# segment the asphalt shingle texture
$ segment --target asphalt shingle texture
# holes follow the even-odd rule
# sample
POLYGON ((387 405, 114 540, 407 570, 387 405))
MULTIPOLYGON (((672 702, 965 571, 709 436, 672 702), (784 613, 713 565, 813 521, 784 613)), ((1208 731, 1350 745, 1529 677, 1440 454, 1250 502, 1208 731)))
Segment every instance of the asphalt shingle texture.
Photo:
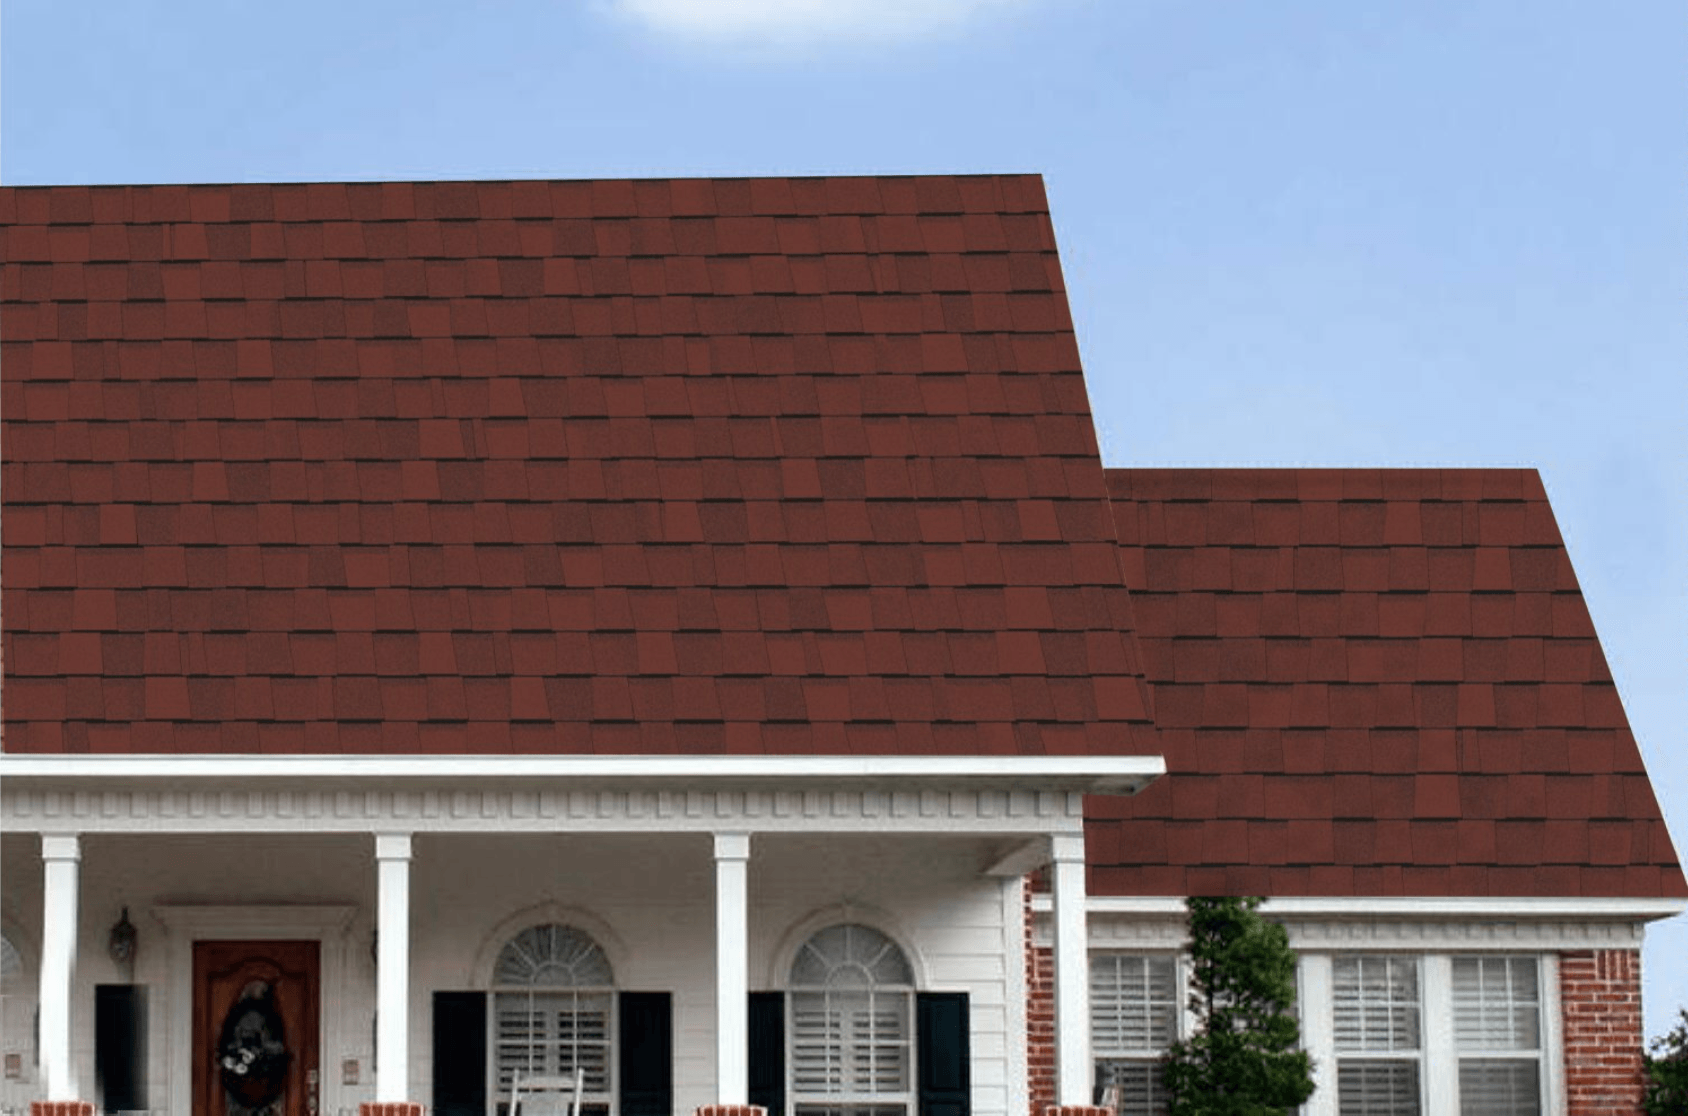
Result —
POLYGON ((102 187, 0 190, 0 383, 4 416, 4 746, 12 752, 268 753, 1126 753, 1154 751, 1093 428, 1040 179, 988 177, 102 187))
POLYGON ((1540 480, 1534 470, 1121 470, 1107 476, 1168 776, 1134 799, 1092 799, 1088 834, 1093 891, 1104 894, 1688 896, 1684 879, 1540 480))

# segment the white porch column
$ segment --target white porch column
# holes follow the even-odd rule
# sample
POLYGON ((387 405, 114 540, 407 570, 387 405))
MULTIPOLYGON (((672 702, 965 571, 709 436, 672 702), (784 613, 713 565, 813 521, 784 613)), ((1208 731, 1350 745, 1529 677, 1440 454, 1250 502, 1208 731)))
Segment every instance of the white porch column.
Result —
POLYGON ((47 1101, 69 1101, 78 1099, 71 1057, 72 1045, 71 1002, 78 939, 79 837, 74 834, 43 834, 41 841, 44 870, 44 908, 39 993, 40 1059, 47 1101))
POLYGON ((748 991, 747 864, 749 853, 748 834, 714 834, 716 880, 716 957, 717 1105, 739 1106, 748 1104, 748 991))
POLYGON ((409 876, 413 837, 408 833, 376 834, 376 854, 378 870, 377 932, 378 936, 377 971, 376 1101, 381 1104, 407 1101, 408 1081, 409 976, 410 920, 409 876))
POLYGON ((1063 1107, 1091 1104, 1091 1061, 1085 846, 1083 834, 1059 834, 1052 836, 1052 898, 1054 938, 1055 1018, 1057 1065, 1057 1104, 1063 1107))

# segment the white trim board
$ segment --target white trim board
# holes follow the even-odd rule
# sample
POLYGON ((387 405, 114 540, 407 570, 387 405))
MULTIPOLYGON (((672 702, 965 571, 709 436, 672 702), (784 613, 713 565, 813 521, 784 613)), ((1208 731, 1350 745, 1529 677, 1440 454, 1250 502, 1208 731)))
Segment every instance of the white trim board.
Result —
MULTIPOLYGON (((1413 899, 1319 898, 1268 900, 1260 911, 1285 925, 1291 947, 1300 952, 1371 950, 1433 952, 1504 950, 1550 951, 1639 948, 1644 938, 1646 922, 1681 910, 1678 900, 1612 899, 1426 897, 1413 899)), ((1184 949, 1188 937, 1183 900, 1163 898, 1120 899, 1091 897, 1088 940, 1091 949, 1175 951, 1184 949)), ((1051 943, 1051 916, 1046 895, 1034 899, 1034 934, 1040 947, 1051 943)))
MULTIPOLYGON (((1650 921, 1672 917, 1688 910, 1688 900, 1663 898, 1510 897, 1427 896, 1421 897, 1279 897, 1267 898, 1259 910, 1263 915, 1285 919, 1328 919, 1355 918, 1400 920, 1466 918, 1510 919, 1595 920, 1621 919, 1650 921)), ((1177 897, 1133 897, 1091 896, 1086 903, 1091 915, 1120 915, 1184 917, 1184 899, 1177 897)), ((1042 913, 1050 911, 1050 897, 1040 894, 1032 897, 1033 910, 1042 913)))
POLYGON ((924 789, 912 780, 902 788, 846 783, 735 788, 718 784, 691 790, 654 786, 608 787, 573 784, 495 785, 402 784, 391 790, 376 780, 352 787, 249 780, 239 784, 160 781, 27 787, 14 777, 0 791, 0 832, 94 834, 502 833, 841 834, 855 833, 1017 837, 1082 834, 1084 793, 990 787, 924 789))
POLYGON ((632 755, 530 756, 526 755, 447 756, 332 756, 0 755, 0 778, 8 780, 231 780, 288 779, 366 782, 416 781, 482 782, 551 780, 594 783, 669 781, 686 784, 799 783, 842 781, 858 784, 974 785, 1107 794, 1132 794, 1166 772, 1162 756, 862 756, 738 755, 708 756, 632 755))

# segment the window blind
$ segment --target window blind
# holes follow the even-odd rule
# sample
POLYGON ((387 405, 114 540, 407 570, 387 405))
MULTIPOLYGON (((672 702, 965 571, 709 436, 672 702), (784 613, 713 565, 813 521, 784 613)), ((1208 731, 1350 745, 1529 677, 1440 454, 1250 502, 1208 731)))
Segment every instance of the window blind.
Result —
POLYGON ((1176 983, 1176 962, 1171 956, 1098 954, 1091 959, 1090 980, 1093 1049, 1100 1055, 1118 1055, 1162 1052, 1176 1040, 1179 999, 1176 983))
POLYGON ((1462 1116, 1539 1116, 1541 1109, 1541 1009, 1538 966, 1535 957, 1455 957, 1452 962, 1452 990, 1455 1042, 1459 1057, 1459 1086, 1462 1116))
POLYGON ((1541 1096, 1539 1068, 1535 1060, 1460 1058, 1459 1081, 1462 1116, 1538 1116, 1541 1112, 1541 1096))
POLYGON ((1162 1116, 1166 1110, 1166 1096, 1161 1083, 1161 1061, 1168 1047, 1177 1040, 1180 996, 1176 958, 1170 955, 1098 954, 1091 957, 1090 974, 1092 1045, 1096 1057, 1096 1100, 1114 1107, 1121 1116, 1162 1116))
POLYGON ((1418 1116, 1421 1111, 1421 1008, 1418 959, 1410 957, 1380 956, 1342 956, 1332 961, 1333 1030, 1337 1055, 1338 1110, 1341 1116, 1418 1116))
POLYGON ((1396 1060, 1346 1059, 1338 1062, 1339 1113, 1343 1116, 1399 1116, 1419 1113, 1421 1092, 1419 1066, 1416 1061, 1396 1060))
POLYGON ((1537 1050, 1540 1043, 1540 1009, 1535 958, 1524 957, 1455 957, 1452 974, 1456 1044, 1462 1051, 1537 1050))
POLYGON ((1104 1059, 1097 1063, 1098 1102, 1123 1116, 1166 1116, 1168 1098, 1161 1079, 1161 1061, 1146 1059, 1104 1059))

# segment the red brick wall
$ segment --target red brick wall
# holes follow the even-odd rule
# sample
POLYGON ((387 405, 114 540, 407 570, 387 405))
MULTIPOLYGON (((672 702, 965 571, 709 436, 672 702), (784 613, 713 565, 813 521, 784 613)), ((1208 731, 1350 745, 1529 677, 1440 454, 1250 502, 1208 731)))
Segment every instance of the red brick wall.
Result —
POLYGON ((1640 982, 1640 959, 1638 950, 1603 950, 1560 954, 1560 987, 1568 1116, 1634 1116, 1641 1111, 1643 1073, 1642 1056, 1643 1033, 1640 982))
POLYGON ((1056 1102, 1056 1061, 1054 1015, 1053 964, 1052 950, 1034 946, 1031 880, 1027 879, 1023 890, 1026 970, 1028 1053, 1028 1084, 1031 1113, 1040 1113, 1056 1102))

